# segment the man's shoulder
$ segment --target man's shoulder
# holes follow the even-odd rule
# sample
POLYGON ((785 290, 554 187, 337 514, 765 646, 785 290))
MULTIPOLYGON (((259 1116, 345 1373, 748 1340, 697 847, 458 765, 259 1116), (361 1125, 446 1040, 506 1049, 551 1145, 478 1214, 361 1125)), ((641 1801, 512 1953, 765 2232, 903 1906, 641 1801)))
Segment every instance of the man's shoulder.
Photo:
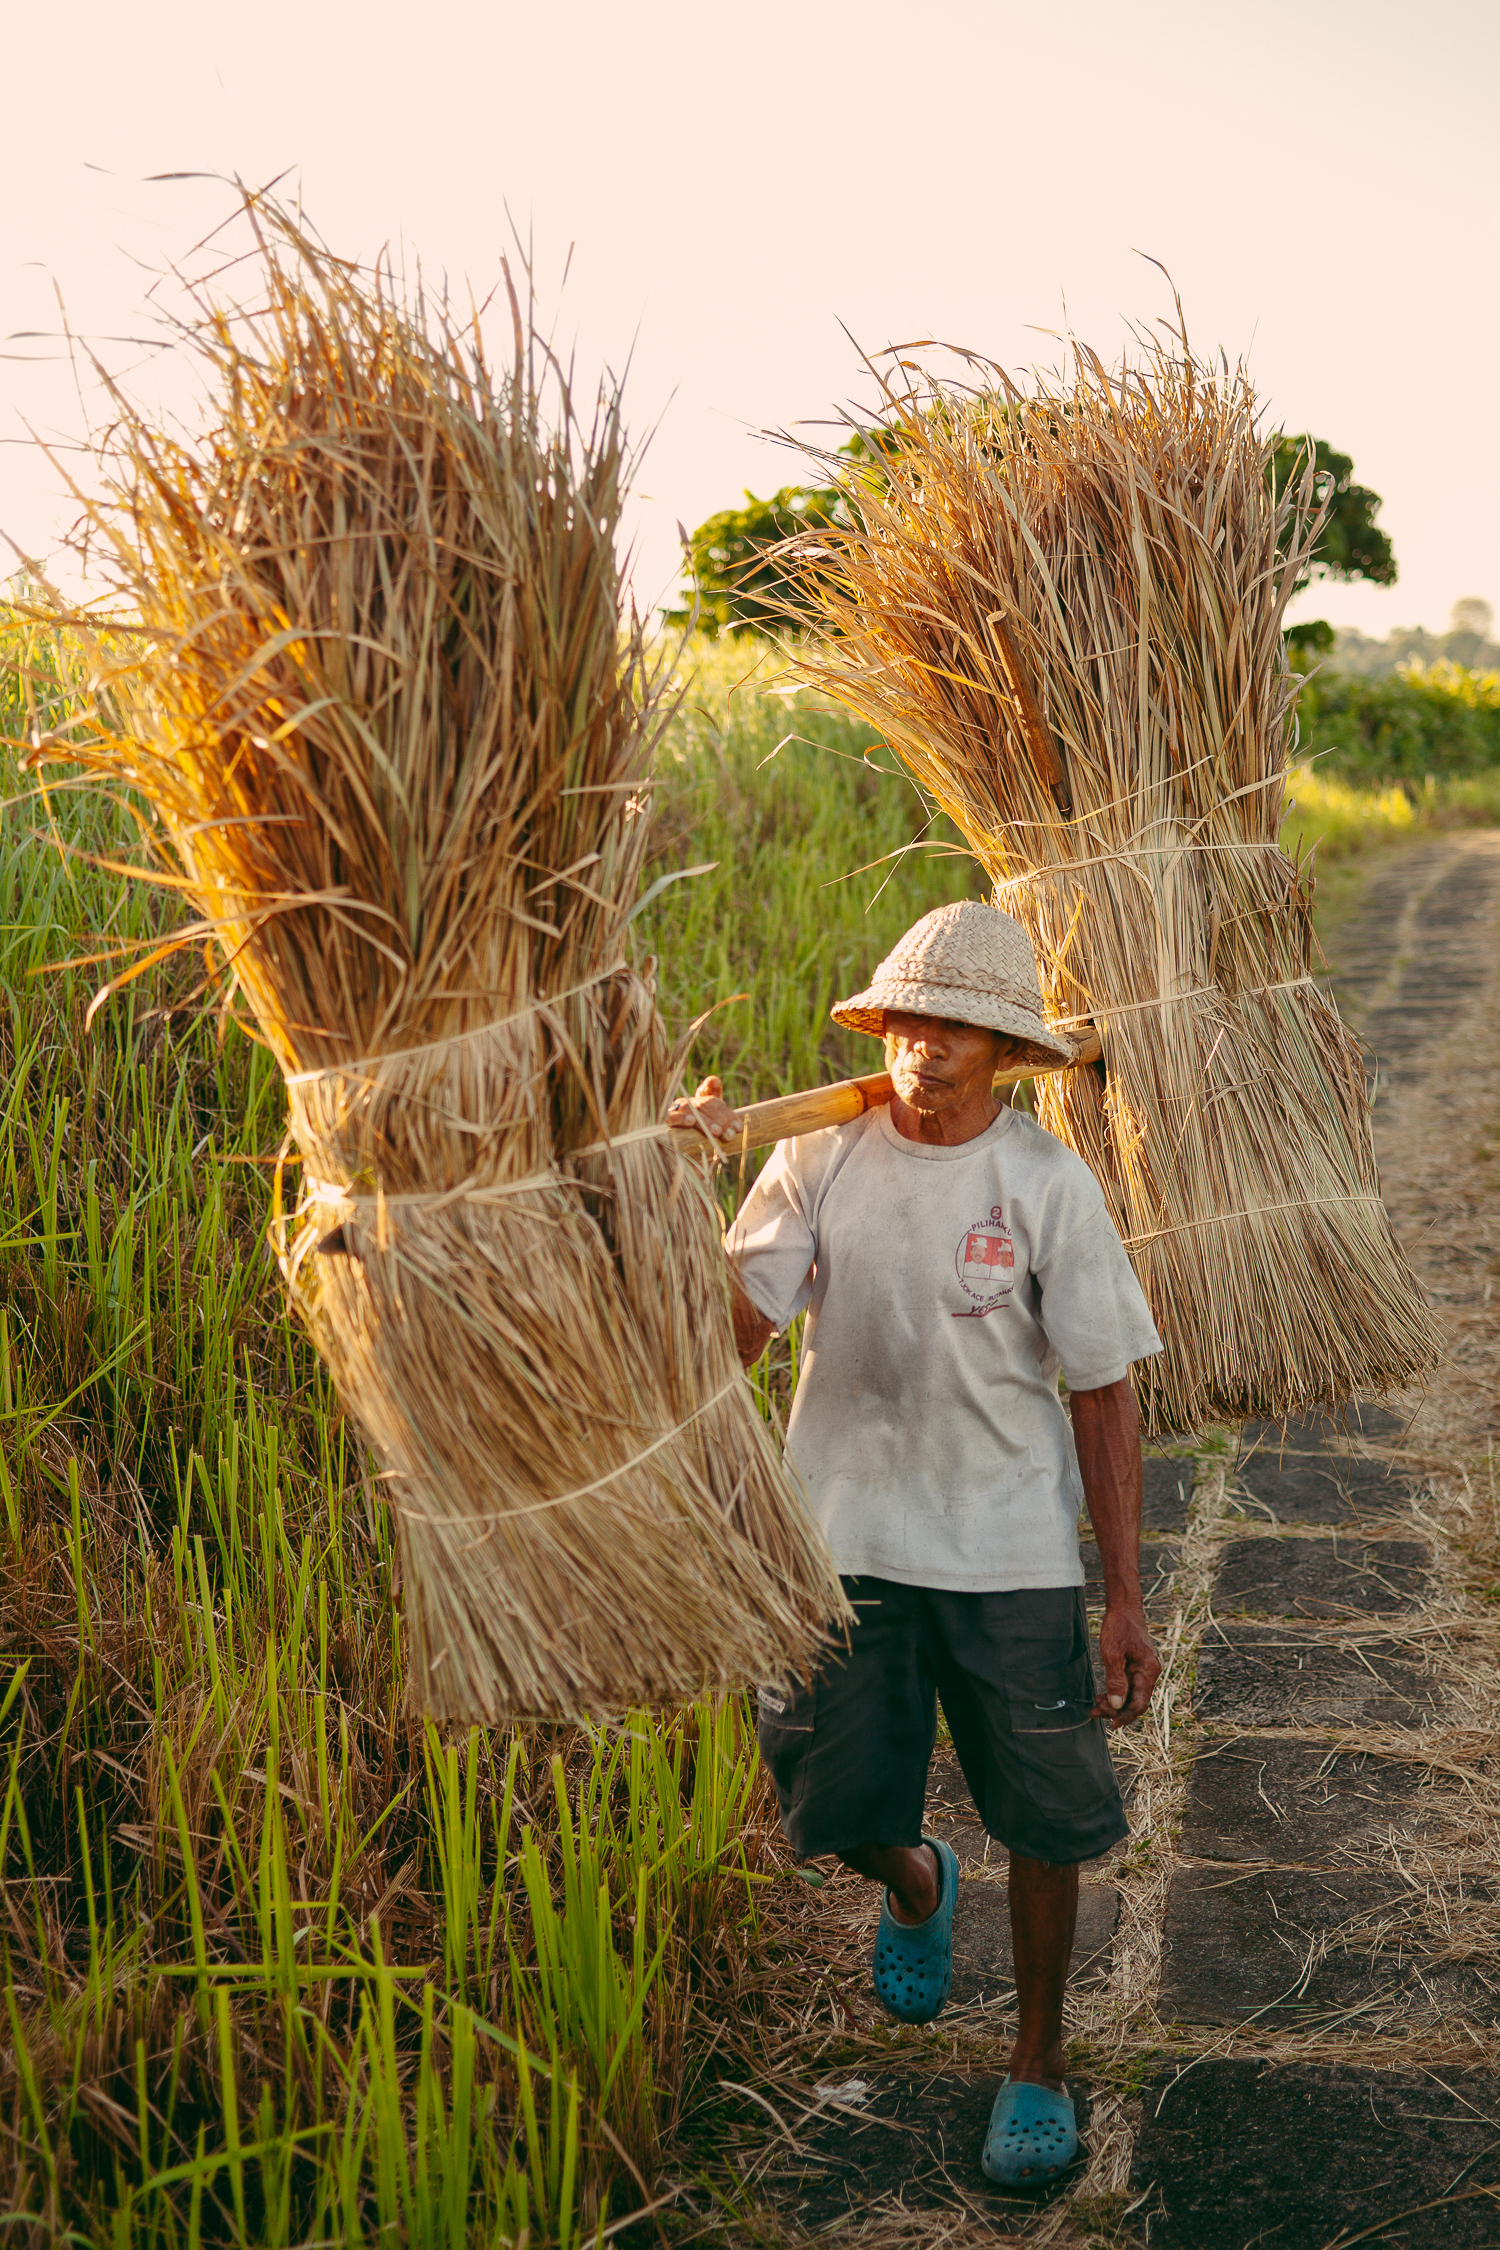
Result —
POLYGON ((1090 1169, 1068 1145, 1041 1125, 1039 1121, 1024 1109, 1012 1109, 1006 1139, 1018 1153, 1024 1152, 1030 1161, 1062 1171, 1077 1167, 1092 1180, 1090 1169))
POLYGON ((1076 1205, 1080 1218, 1104 1203, 1103 1191, 1091 1167, 1072 1149, 1024 1111, 1014 1110, 1001 1147, 1028 1190, 1065 1199, 1069 1205, 1076 1205))
POLYGON ((782 1166, 801 1186, 809 1188, 828 1184, 878 1124, 878 1113, 871 1108, 853 1120, 779 1142, 776 1154, 782 1166))

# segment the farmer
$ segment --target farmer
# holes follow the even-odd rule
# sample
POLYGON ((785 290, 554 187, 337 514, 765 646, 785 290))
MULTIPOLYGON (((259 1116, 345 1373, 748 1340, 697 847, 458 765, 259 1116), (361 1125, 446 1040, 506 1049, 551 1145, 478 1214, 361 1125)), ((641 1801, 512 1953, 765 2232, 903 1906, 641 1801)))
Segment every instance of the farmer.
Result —
MULTIPOLYGON (((963 902, 925 915, 880 965, 869 988, 833 1008, 834 1021, 884 1038, 894 1098, 851 1123, 779 1144, 729 1235, 736 1342, 746 1365, 804 1307, 809 1314, 786 1446, 829 1541, 859 1622, 809 1685, 760 1694, 759 1738, 789 1840, 802 1859, 832 1854, 885 1890, 873 1963, 876 1992, 893 2014, 915 2024, 935 2018, 949 1994, 957 1857, 921 1827, 939 1696, 967 1784, 987 1831, 1007 1848, 1019 2028, 983 2148, 984 2172, 1003 2185, 1042 2181, 1063 2170, 1077 2151, 1075 2111, 1063 2084, 1062 2005, 1074 1935, 1080 1863, 1097 1858, 1129 1832, 1104 1732, 1140 1719, 1160 1673, 1139 1589, 1142 1462, 1130 1365, 1163 1347, 1094 1175, 1077 1156, 992 1090, 998 1068, 1056 1060, 1070 1049, 1046 1028, 1030 942, 1020 925, 987 905, 963 902), (1103 1695, 1094 1695, 1077 1528, 1080 1497, 1088 1507, 1104 1571, 1103 1695), (1058 1395, 1059 1368, 1069 1386, 1071 1425, 1058 1395)), ((715 1078, 673 1113, 732 1140, 736 1122, 715 1078)))

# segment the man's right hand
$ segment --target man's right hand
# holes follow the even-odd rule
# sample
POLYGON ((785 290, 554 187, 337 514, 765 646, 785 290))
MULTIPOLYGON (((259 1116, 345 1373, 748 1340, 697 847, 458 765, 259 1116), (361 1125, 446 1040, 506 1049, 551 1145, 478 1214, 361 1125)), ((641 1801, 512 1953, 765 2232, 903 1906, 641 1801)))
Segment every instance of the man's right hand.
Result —
POLYGON ((1146 1711, 1162 1668, 1142 1607, 1139 1602, 1107 1605, 1099 1636, 1100 1656, 1106 1672, 1106 1686, 1095 1702, 1094 1713, 1116 1730, 1134 1723, 1146 1711))
POLYGON ((715 1140, 731 1143, 740 1131, 740 1115, 724 1100, 722 1083, 718 1076, 709 1076, 701 1082, 692 1097, 681 1097, 672 1104, 667 1114, 667 1125, 680 1130, 707 1131, 715 1140))

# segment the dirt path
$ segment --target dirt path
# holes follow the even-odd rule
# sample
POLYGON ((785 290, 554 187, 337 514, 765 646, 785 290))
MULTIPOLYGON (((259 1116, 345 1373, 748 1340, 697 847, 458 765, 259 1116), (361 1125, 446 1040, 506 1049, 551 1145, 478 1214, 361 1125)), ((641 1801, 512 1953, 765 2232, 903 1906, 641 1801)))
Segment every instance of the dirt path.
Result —
POLYGON ((1163 1910, 1155 2015, 1177 2051, 1154 2069, 1140 2099, 1126 2184, 1135 2208, 1127 2232, 1169 2250, 1239 2250, 1264 2239, 1290 2250, 1354 2240, 1456 2247, 1500 2241, 1500 1967, 1495 1899, 1500 1853, 1495 1747, 1497 1515, 1491 1456, 1500 1350, 1500 1178, 1495 1127, 1500 1120, 1500 837, 1481 833, 1419 847, 1389 867, 1331 948, 1338 1001, 1372 1048, 1382 1185, 1398 1228, 1442 1319, 1448 1350, 1432 1388, 1401 1415, 1356 1414, 1348 1440, 1317 1422, 1242 1433, 1233 1470, 1205 1510, 1207 1598, 1190 1686, 1192 1718, 1163 1910))
POLYGON ((1482 832, 1415 848, 1384 875, 1379 890, 1341 930, 1332 951, 1333 981, 1341 1009, 1371 1045, 1378 1070, 1376 1126, 1384 1196, 1425 1286, 1442 1311, 1449 1342, 1447 1359, 1413 1426, 1413 1441, 1437 1459, 1483 1448, 1495 1430, 1496 1381, 1500 1368, 1500 1310, 1491 1284, 1500 1272, 1500 835, 1482 832))
POLYGON ((1500 1505, 1492 1453, 1500 1347, 1500 836, 1481 832, 1419 846, 1386 867, 1331 949, 1339 1005, 1370 1042, 1378 1074, 1377 1137, 1386 1199, 1449 1338, 1445 1363, 1427 1395, 1390 1412, 1242 1432, 1149 1464, 1148 1595, 1168 1669, 1152 1724, 1122 1752, 1135 1835, 1125 1850, 1086 1874, 1069 2030, 1088 2162, 1050 2199, 1003 2198, 986 2189, 976 2161, 1012 2005, 1004 1882, 949 1760, 935 1761, 930 1813, 962 1861, 953 2003, 930 2032, 886 2026, 868 1997, 869 1889, 841 1875, 811 1901, 837 1963, 785 2058, 790 2127, 773 2148, 750 2134, 740 2162, 744 2185, 793 2225, 898 2240, 1148 2243, 1162 2250, 1328 2250, 1358 2241, 1455 2250, 1500 2241, 1500 1772, 1494 1714, 1500 1689, 1500 1505))

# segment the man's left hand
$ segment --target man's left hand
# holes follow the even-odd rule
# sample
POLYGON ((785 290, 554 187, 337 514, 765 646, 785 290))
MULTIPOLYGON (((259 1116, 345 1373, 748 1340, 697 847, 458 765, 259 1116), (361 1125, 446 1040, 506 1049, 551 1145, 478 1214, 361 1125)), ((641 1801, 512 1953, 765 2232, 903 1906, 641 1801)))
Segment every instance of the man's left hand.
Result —
POLYGON ((681 1097, 672 1104, 667 1113, 666 1123, 677 1130, 704 1131, 717 1140, 728 1141, 740 1130, 740 1116, 724 1099, 722 1082, 716 1075, 701 1081, 693 1097, 681 1097))
POLYGON ((1098 1640, 1106 1677, 1105 1689, 1095 1703, 1095 1714, 1105 1719, 1117 1730, 1137 1720, 1145 1712, 1162 1670, 1142 1608, 1117 1605, 1106 1609, 1098 1640))

